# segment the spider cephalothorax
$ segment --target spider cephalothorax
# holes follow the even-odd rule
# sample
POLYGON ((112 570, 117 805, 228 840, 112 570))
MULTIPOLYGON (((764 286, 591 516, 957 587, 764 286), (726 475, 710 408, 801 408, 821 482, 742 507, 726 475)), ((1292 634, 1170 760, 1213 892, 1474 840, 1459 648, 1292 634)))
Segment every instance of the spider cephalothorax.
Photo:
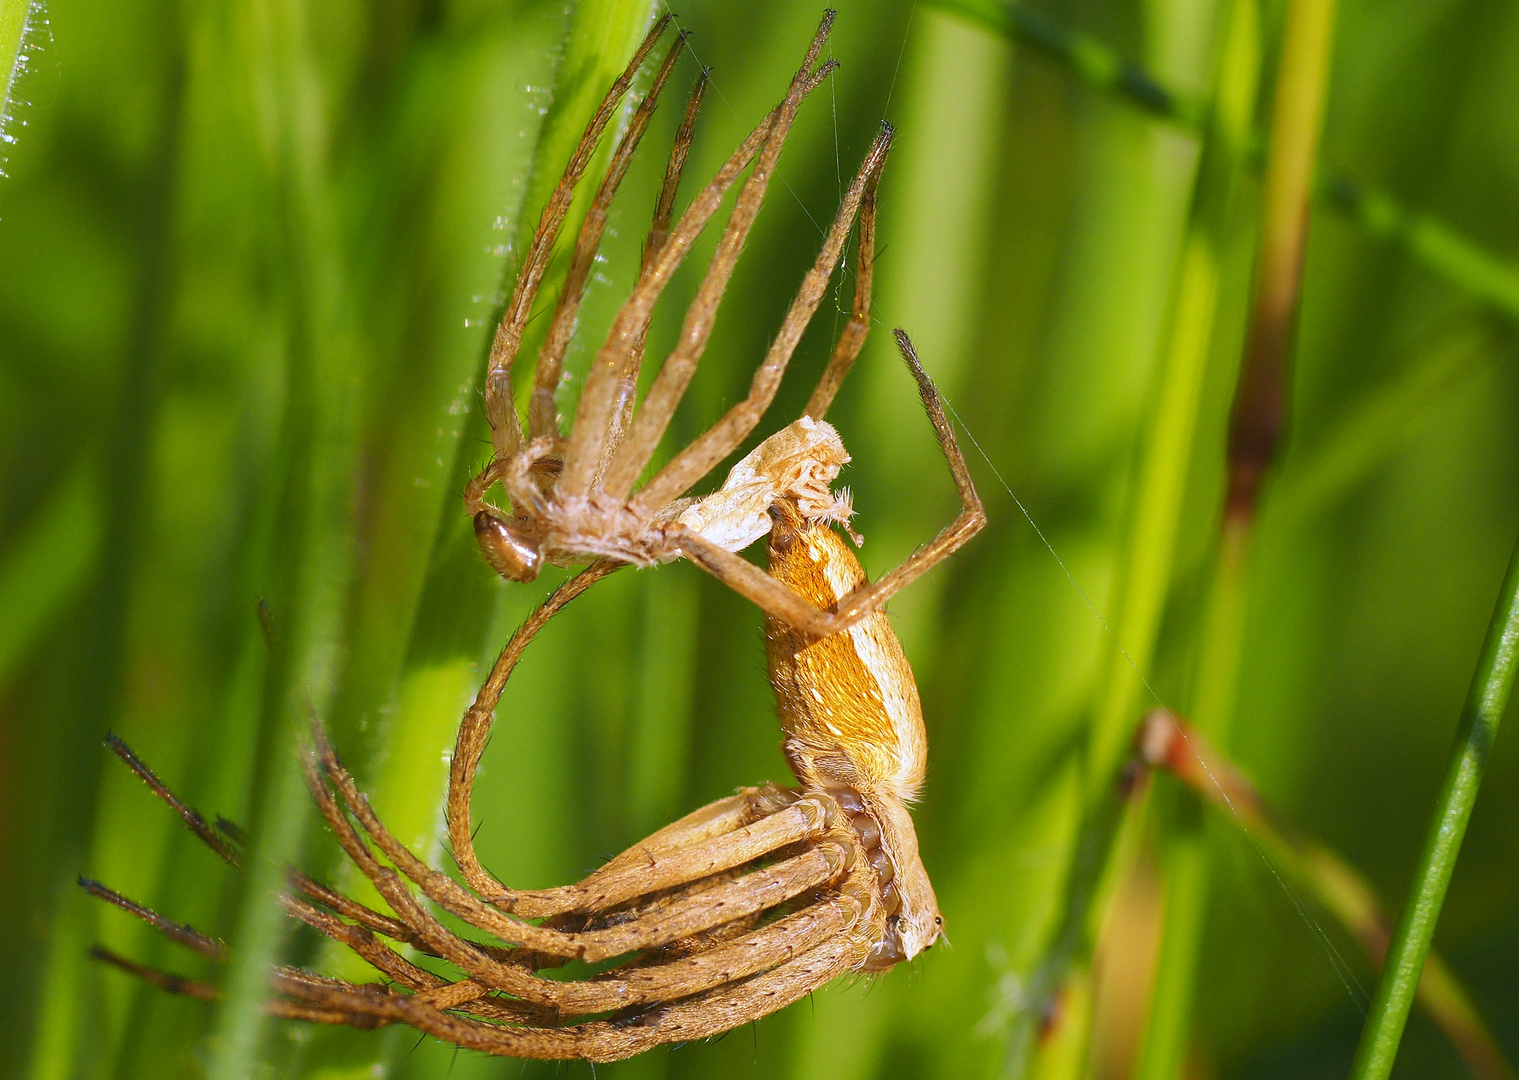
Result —
MULTIPOLYGON (((449 768, 448 837, 461 880, 431 866, 388 831, 315 722, 304 759, 308 788, 348 859, 371 882, 389 911, 377 910, 292 871, 283 905, 291 916, 367 960, 387 981, 359 984, 284 965, 271 972, 270 1012, 294 1019, 362 1027, 404 1023, 466 1048, 519 1057, 616 1060, 661 1043, 713 1036, 776 1010, 849 971, 882 971, 919 953, 940 937, 942 922, 907 808, 923 782, 927 743, 913 675, 880 606, 891 594, 969 538, 985 518, 937 393, 901 330, 896 338, 946 456, 964 507, 958 519, 904 564, 871 584, 834 525, 848 526, 850 502, 830 486, 849 456, 823 415, 863 341, 867 324, 875 189, 890 132, 878 139, 747 398, 636 493, 629 494, 684 389, 796 106, 832 67, 817 64, 831 12, 782 104, 756 130, 671 231, 670 207, 704 80, 699 79, 671 162, 639 279, 585 385, 570 436, 558 434, 555 399, 563 350, 607 205, 674 59, 667 59, 620 145, 578 243, 567 284, 540 357, 525 438, 510 398, 510 365, 551 244, 594 141, 665 24, 658 24, 596 116, 540 224, 493 348, 485 395, 497 452, 465 495, 485 557, 505 577, 526 581, 544 565, 595 560, 557 589, 509 640, 462 721, 449 768), (509 889, 480 864, 473 838, 472 789, 500 697, 525 648, 557 612, 596 581, 624 565, 655 565, 683 556, 694 560, 765 609, 770 674, 798 789, 764 785, 702 807, 630 848, 577 884, 546 890, 509 889), (826 284, 859 209, 861 260, 853 316, 803 417, 770 436, 733 468, 719 490, 697 500, 682 497, 752 430, 826 284), (725 189, 751 159, 756 161, 681 335, 635 417, 631 406, 649 307, 725 189), (769 533, 768 573, 734 553, 769 533), (539 972, 577 962, 597 964, 594 974, 550 979, 539 972), (484 500, 498 481, 513 505, 507 513, 484 500), (411 952, 446 961, 447 975, 418 965, 411 952), (469 929, 457 934, 434 913, 440 910, 469 929)), ((239 862, 239 836, 182 804, 123 744, 112 747, 218 856, 239 862)), ((155 924, 177 942, 220 960, 227 952, 221 941, 174 923, 92 881, 89 891, 155 924)), ((102 958, 175 992, 215 999, 216 988, 99 951, 102 958)))

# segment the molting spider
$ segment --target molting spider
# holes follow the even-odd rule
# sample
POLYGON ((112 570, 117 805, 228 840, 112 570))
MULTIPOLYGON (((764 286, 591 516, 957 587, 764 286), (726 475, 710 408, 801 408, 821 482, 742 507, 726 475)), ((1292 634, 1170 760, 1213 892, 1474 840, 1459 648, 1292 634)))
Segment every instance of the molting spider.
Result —
MULTIPOLYGON (((585 387, 571 437, 557 435, 553 393, 574 310, 608 202, 673 62, 668 57, 616 154, 576 249, 571 275, 539 362, 526 446, 510 403, 509 364, 571 190, 616 101, 665 25, 658 23, 596 115, 540 225, 492 353, 486 397, 498 452, 466 495, 486 559, 507 577, 530 578, 543 563, 597 558, 553 593, 510 639, 462 721, 450 767, 447 830, 463 884, 410 852, 377 817, 316 722, 304 761, 308 786, 344 851, 391 908, 387 915, 293 871, 283 905, 291 916, 357 953, 390 982, 360 985, 285 965, 272 971, 272 1014, 362 1028, 402 1022, 466 1048, 519 1057, 617 1060, 661 1043, 712 1036, 772 1012, 848 971, 883 971, 933 945, 943 925, 907 808, 923 784, 927 745, 915 682, 881 605, 890 594, 968 539, 985 518, 936 390, 901 330, 896 337, 951 469, 965 509, 932 543, 873 585, 831 523, 848 524, 849 506, 828 488, 848 455, 822 416, 862 344, 867 325, 875 187, 890 135, 877 140, 746 402, 680 454, 630 501, 627 497, 690 374, 796 104, 832 66, 815 67, 832 15, 825 19, 787 96, 663 240, 703 80, 699 80, 667 174, 640 279, 585 387), (661 562, 687 555, 766 609, 767 660, 798 790, 765 785, 704 806, 632 847, 577 884, 549 890, 510 890, 481 866, 472 839, 471 793, 498 701, 526 646, 566 604, 618 567, 661 562), (720 491, 697 501, 674 501, 752 430, 823 290, 861 206, 861 263, 853 316, 803 418, 767 439, 734 467, 720 491), (760 155, 676 347, 635 418, 630 406, 650 303, 669 273, 727 186, 753 155, 760 155), (768 532, 768 574, 733 553, 768 532), (538 974, 573 961, 601 965, 595 974, 568 981, 538 974), (444 960, 455 972, 446 978, 407 959, 402 947, 444 960), (509 517, 483 501, 498 480, 518 511, 509 517), (469 936, 445 928, 429 903, 470 925, 469 936)), ((238 831, 186 807, 118 740, 111 747, 221 858, 240 861, 238 831)), ((151 922, 179 944, 221 959, 222 942, 157 914, 90 880, 86 890, 151 922)), ((172 991, 214 999, 215 988, 97 950, 99 957, 172 991)))

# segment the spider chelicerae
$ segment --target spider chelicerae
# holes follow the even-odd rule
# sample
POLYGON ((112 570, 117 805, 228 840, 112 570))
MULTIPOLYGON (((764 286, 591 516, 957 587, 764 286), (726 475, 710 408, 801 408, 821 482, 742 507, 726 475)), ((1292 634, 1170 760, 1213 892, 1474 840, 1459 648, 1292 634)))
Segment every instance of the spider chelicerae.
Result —
MULTIPOLYGON (((346 854, 376 888, 390 911, 368 907, 294 870, 282 902, 291 916, 357 953, 388 981, 361 985, 286 965, 272 970, 269 1012, 294 1019, 366 1027, 403 1023, 467 1048, 516 1057, 619 1059, 661 1043, 713 1036, 776 1010, 848 971, 883 971, 933 945, 943 924, 908 810, 925 777, 926 739, 914 677, 881 606, 890 595, 969 539, 985 518, 940 399, 903 331, 895 333, 962 497, 962 513, 925 547, 872 585, 834 525, 849 526, 850 504, 829 487, 848 455, 824 415, 868 333, 877 186, 893 134, 888 126, 874 142, 745 399, 633 492, 693 374, 729 278, 799 105, 835 66, 819 60, 834 16, 827 12, 781 105, 765 118, 671 227, 675 196, 707 78, 700 74, 674 145, 638 279, 587 376, 568 437, 560 434, 557 401, 563 360, 612 198, 682 49, 678 37, 621 139, 578 236, 566 282, 537 361, 525 432, 511 396, 511 365, 571 198, 605 126, 671 19, 657 22, 595 114, 541 217, 491 349, 485 394, 495 453, 464 496, 486 561, 509 580, 530 581, 545 564, 591 563, 553 592, 507 643, 462 721, 450 767, 447 832, 463 883, 413 854, 380 821, 315 720, 303 759, 309 789, 346 854), (482 867, 472 840, 471 792, 499 699, 527 645, 566 604, 618 567, 652 565, 684 556, 763 608, 770 674, 797 788, 753 787, 694 811, 632 847, 577 884, 549 890, 511 890, 482 867), (802 418, 760 443, 710 496, 683 497, 750 433, 769 404, 797 342, 820 302, 858 215, 859 257, 853 312, 802 418), (753 163, 676 344, 636 410, 635 394, 652 304, 732 184, 753 163), (597 965, 597 974, 570 980, 541 975, 574 960, 597 965), (768 533, 768 573, 735 553, 768 533), (470 934, 451 932, 432 911, 434 906, 469 924, 470 934), (447 962, 446 976, 413 961, 407 949, 447 962), (511 511, 487 500, 500 483, 511 511)), ((218 856, 237 865, 243 848, 237 829, 188 808, 118 739, 112 748, 218 856)), ((180 944, 220 960, 226 945, 86 879, 86 890, 147 920, 180 944)), ((98 949, 99 957, 174 992, 215 999, 217 989, 98 949)))

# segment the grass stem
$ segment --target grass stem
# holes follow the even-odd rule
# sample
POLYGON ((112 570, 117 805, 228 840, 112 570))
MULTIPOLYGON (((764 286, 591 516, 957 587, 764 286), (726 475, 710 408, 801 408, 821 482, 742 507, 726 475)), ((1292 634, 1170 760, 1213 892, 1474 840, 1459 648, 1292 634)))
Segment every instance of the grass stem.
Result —
POLYGON ((1447 770, 1423 840, 1413 885, 1394 931, 1387 959, 1363 1031, 1351 1074, 1352 1080, 1383 1080, 1390 1075, 1411 1006, 1489 754, 1519 666, 1519 544, 1515 545, 1468 693, 1447 770))

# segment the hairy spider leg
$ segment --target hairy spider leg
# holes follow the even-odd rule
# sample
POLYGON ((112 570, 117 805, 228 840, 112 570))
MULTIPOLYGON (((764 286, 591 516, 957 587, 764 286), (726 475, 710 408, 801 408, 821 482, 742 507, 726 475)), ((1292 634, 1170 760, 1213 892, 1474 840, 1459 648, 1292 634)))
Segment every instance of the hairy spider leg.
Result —
MULTIPOLYGON (((280 900, 287 913, 353 950, 383 973, 408 987, 427 988, 449 985, 446 981, 415 966, 374 937, 375 930, 428 951, 423 940, 404 924, 342 897, 344 911, 358 917, 363 925, 348 924, 296 896, 285 894, 280 900)), ((177 923, 93 880, 81 878, 80 885, 91 895, 124 910, 154 927, 175 943, 216 960, 225 959, 225 943, 186 925, 177 923)), ((220 996, 214 987, 139 964, 97 947, 95 957, 168 990, 208 1000, 220 996)), ((187 822, 204 820, 178 800, 119 740, 113 740, 113 749, 187 822)), ((559 1013, 509 1001, 507 1008, 497 1010, 504 1019, 554 1019, 559 1013)), ((284 965, 273 969, 277 980, 301 979, 326 985, 351 985, 284 965)), ((330 896, 337 896, 299 873, 291 875, 293 884, 330 896)), ((277 1009, 275 1014, 300 1019, 317 1019, 328 1023, 345 1022, 277 1009)), ((192 831, 226 859, 226 853, 211 842, 211 835, 191 825, 192 831)), ((230 858, 226 860, 235 867, 238 860, 230 858)))
POLYGON ((559 181, 544 208, 520 270, 512 294, 495 333, 489 356, 485 389, 487 417, 491 425, 496 455, 506 456, 518 451, 522 442, 522 427, 514 406, 511 371, 540 283, 552 257, 552 250, 571 205, 576 188, 605 129, 642 64, 674 17, 668 14, 656 21, 621 75, 613 83, 586 128, 559 181))
MULTIPOLYGON (((347 947, 402 986, 425 994, 441 1008, 453 1008, 501 990, 515 995, 519 1000, 496 999, 470 1009, 502 1020, 561 1023, 565 1015, 590 1014, 686 996, 762 971, 857 928, 871 900, 868 860, 857 855, 841 888, 796 912, 695 954, 659 964, 639 963, 581 983, 533 978, 517 959, 527 950, 508 950, 454 938, 431 920, 421 919, 422 934, 354 901, 337 897, 363 924, 350 924, 288 893, 280 899, 287 913, 347 947), (376 931, 473 970, 473 976, 453 983, 418 967, 374 937, 376 931), (481 955, 506 964, 481 963, 481 955)), ((756 806, 786 805, 791 793, 770 787, 718 802, 657 833, 609 863, 609 868, 627 867, 654 851, 666 851, 678 845, 680 831, 697 836, 717 825, 739 830, 756 806), (735 815, 733 804, 742 801, 751 807, 744 817, 735 815)), ((177 943, 215 959, 225 959, 225 944, 188 926, 178 924, 100 884, 82 879, 85 890, 149 923, 177 943)), ((166 989, 204 998, 218 996, 214 987, 140 965, 101 949, 99 958, 166 989)), ((350 856, 368 873, 380 870, 327 790, 317 793, 318 804, 350 856)), ((328 989, 355 985, 283 965, 274 970, 277 989, 289 993, 291 980, 328 989)), ((188 821, 204 819, 183 804, 123 746, 124 758, 152 779, 155 790, 188 821)), ((393 874, 383 882, 383 894, 415 921, 419 912, 408 895, 398 895, 393 874)), ((308 779, 316 783, 316 758, 307 758, 308 779)), ((312 1015, 275 1009, 279 1015, 322 1020, 312 1015)), ((621 919, 642 912, 620 912, 621 919)))
MULTIPOLYGON (((763 146, 776 116, 773 111, 750 134, 687 207, 673 233, 669 233, 658 258, 641 275, 630 297, 619 312, 618 319, 628 318, 627 341, 640 347, 648 328, 649 313, 670 277, 688 254, 694 242, 719 207, 725 194, 763 146), (635 304, 641 305, 642 316, 628 316, 635 304)), ((503 483, 520 516, 527 507, 540 517, 548 511, 537 483, 515 475, 523 454, 503 453, 497 450, 489 464, 466 486, 465 501, 468 513, 494 512, 485 499, 486 492, 498 481, 503 483)), ((543 440, 557 442, 557 437, 551 433, 543 440)), ((613 333, 620 333, 618 323, 614 322, 613 333)))
MULTIPOLYGON (((817 852, 822 858, 800 856, 747 876, 746 889, 718 888, 700 904, 676 904, 625 924, 573 936, 515 922, 479 904, 469 905, 472 895, 458 888, 438 888, 438 874, 422 885, 424 894, 450 912, 506 941, 521 941, 531 949, 592 961, 658 946, 706 928, 700 924, 715 912, 720 920, 743 916, 748 908, 763 909, 824 882, 824 876, 837 877, 837 873, 817 871, 816 864, 828 862, 826 852, 817 852), (759 902, 743 892, 760 893, 759 902)), ((505 958, 499 949, 462 939, 447 930, 421 906, 396 873, 380 865, 367 850, 327 790, 313 792, 343 846, 391 907, 420 934, 428 950, 489 987, 569 1014, 602 1012, 648 1001, 660 986, 657 979, 638 987, 612 978, 594 982, 566 982, 539 978, 524 967, 505 958)), ((729 955, 715 964, 688 965, 676 973, 676 983, 715 978, 742 956, 729 955)), ((327 747, 314 756, 345 797, 357 796, 327 747)), ((405 864, 413 862, 414 856, 388 838, 377 840, 386 856, 405 864)), ((769 945, 749 961, 762 963, 774 953, 777 942, 761 940, 760 945, 769 945)), ((403 864, 402 871, 414 880, 420 876, 416 867, 403 864)), ((308 777, 324 790, 312 764, 308 777)), ((367 828, 365 809, 351 805, 367 828)), ((740 945, 738 953, 755 951, 740 945)))
MULTIPOLYGON (((241 858, 235 839, 240 833, 232 823, 220 819, 214 828, 195 808, 183 802, 120 737, 108 735, 105 741, 109 749, 162 801, 179 817, 184 825, 208 848, 231 867, 241 869, 241 858)), ((287 871, 287 881, 296 892, 335 912, 362 924, 371 930, 420 947, 421 943, 404 923, 374 910, 333 890, 300 871, 287 871)), ((81 876, 78 883, 91 895, 120 907, 156 925, 157 914, 93 880, 81 876)))
POLYGON ((986 524, 985 513, 937 390, 923 368, 906 333, 898 328, 894 333, 898 348, 917 382, 921 398, 947 462, 962 503, 962 511, 929 542, 894 569, 854 593, 833 612, 822 611, 750 562, 687 530, 678 542, 682 553, 768 613, 808 633, 824 636, 844 631, 869 612, 881 607, 891 596, 963 545, 986 524))
MULTIPOLYGON (((870 904, 863 919, 849 933, 839 934, 760 973, 637 1013, 563 1027, 510 1026, 477 1017, 500 1014, 499 997, 469 997, 478 987, 457 984, 429 987, 421 992, 401 993, 393 987, 353 984, 292 969, 280 969, 271 974, 272 988, 285 997, 265 1003, 271 1015, 364 1028, 399 1022, 469 1049, 502 1056, 607 1061, 630 1057, 662 1043, 686 1041, 713 1036, 784 1007, 856 966, 868 950, 867 940, 884 928, 885 916, 879 904, 870 904)), ((100 957, 166 990, 214 1001, 220 993, 212 987, 101 952, 100 957)))
MULTIPOLYGON (((781 104, 773 114, 766 139, 749 178, 741 190, 715 254, 690 309, 677 351, 667 359, 640 412, 660 409, 662 386, 679 379, 678 367, 689 353, 693 365, 710 329, 709 309, 715 305, 726 286, 748 233, 758 213, 772 173, 801 102, 837 66, 830 60, 814 68, 831 28, 834 14, 831 10, 824 17, 781 104), (677 367, 667 378, 673 359, 677 367)), ((564 468, 557 489, 562 498, 582 497, 590 493, 597 467, 603 458, 618 395, 618 383, 631 347, 645 332, 654 301, 691 241, 680 242, 688 232, 684 218, 649 276, 636 287, 616 319, 588 374, 576 412, 564 468)), ((641 416, 634 419, 634 431, 639 427, 641 416)))
MULTIPOLYGON (((386 858, 431 900, 451 913, 506 942, 540 951, 593 962, 637 950, 653 948, 759 910, 766 909, 842 877, 853 856, 854 841, 847 827, 834 826, 820 842, 800 853, 706 892, 674 901, 639 921, 574 934, 526 923, 502 913, 440 871, 431 868, 394 837, 374 813, 317 728, 316 761, 345 804, 386 858)), ((400 917, 419 931, 430 923, 449 936, 415 900, 393 870, 379 864, 337 808, 314 766, 309 764, 308 781, 343 846, 400 917)), ((424 937, 440 954, 465 970, 474 958, 465 953, 450 956, 454 943, 424 937)))
POLYGON ((508 906, 497 901, 496 905, 521 918, 540 918, 572 912, 605 910, 647 894, 740 867, 790 845, 817 839, 826 833, 837 816, 837 810, 812 797, 805 797, 792 805, 735 830, 706 839, 653 851, 640 844, 633 856, 644 855, 641 864, 630 859, 615 868, 599 870, 580 883, 555 889, 517 892, 508 906))
POLYGON ((502 692, 527 646, 557 612, 619 565, 601 560, 562 584, 522 624, 507 643, 463 719, 451 761, 447 806, 448 829, 454 857, 467 883, 491 905, 520 917, 539 918, 574 910, 596 910, 632 897, 740 865, 776 848, 820 836, 836 818, 833 811, 812 798, 798 804, 796 794, 767 788, 702 808, 634 846, 578 884, 547 890, 514 890, 504 885, 480 864, 473 837, 472 795, 474 782, 502 692))
POLYGON ((804 411, 804 416, 819 420, 823 419, 837 392, 864 346, 870 327, 870 309, 872 296, 878 188, 883 169, 878 169, 871 173, 864 192, 859 214, 856 278, 851 314, 836 344, 833 354, 804 411))
POLYGON ((534 366, 534 387, 528 408, 530 438, 534 439, 558 435, 555 397, 562 371, 564 357, 574 330, 575 321, 605 228, 609 208, 654 113, 661 92, 681 54, 687 35, 684 31, 675 40, 616 147, 607 170, 580 227, 572 257, 550 325, 534 366))
MULTIPOLYGON (((812 268, 806 274, 776 336, 754 376, 748 396, 733 408, 712 428, 681 451, 628 504, 639 515, 650 519, 730 454, 751 431, 767 408, 802 334, 825 295, 828 282, 842 254, 870 178, 882 169, 891 144, 893 130, 884 125, 847 191, 812 268)), ((614 457, 603 483, 603 491, 618 502, 626 499, 634 482, 649 462, 691 380, 710 333, 722 292, 707 297, 699 293, 689 313, 679 346, 668 356, 633 423, 629 438, 614 457)))
MULTIPOLYGON (((675 195, 694 132, 694 125, 710 76, 704 69, 695 84, 687 111, 672 148, 665 179, 641 262, 640 279, 650 274, 668 242, 675 195)), ((604 473, 611 455, 621 443, 632 417, 638 381, 644 359, 648 327, 646 322, 641 331, 634 336, 619 383, 609 428, 610 432, 599 473, 604 473)))
POLYGON ((453 856, 468 885, 487 896, 506 895, 511 891, 486 871, 478 859, 473 840, 472 797, 473 783, 494 722, 494 712, 506 685, 528 644, 556 613, 600 579, 617 570, 620 565, 603 559, 594 562, 559 586, 510 636, 461 721, 451 762, 446 811, 448 834, 453 856))
MULTIPOLYGON (((368 1027, 387 1022, 401 1022, 462 1047, 494 1055, 548 1059, 621 1060, 664 1043, 690 1041, 714 1036, 785 1007, 857 965, 863 953, 860 935, 842 935, 758 975, 631 1016, 592 1021, 562 1028, 507 1027, 442 1010, 415 995, 298 985, 281 991, 301 997, 357 1026, 368 1027)), ((877 916, 871 923, 884 925, 884 916, 877 916)))

